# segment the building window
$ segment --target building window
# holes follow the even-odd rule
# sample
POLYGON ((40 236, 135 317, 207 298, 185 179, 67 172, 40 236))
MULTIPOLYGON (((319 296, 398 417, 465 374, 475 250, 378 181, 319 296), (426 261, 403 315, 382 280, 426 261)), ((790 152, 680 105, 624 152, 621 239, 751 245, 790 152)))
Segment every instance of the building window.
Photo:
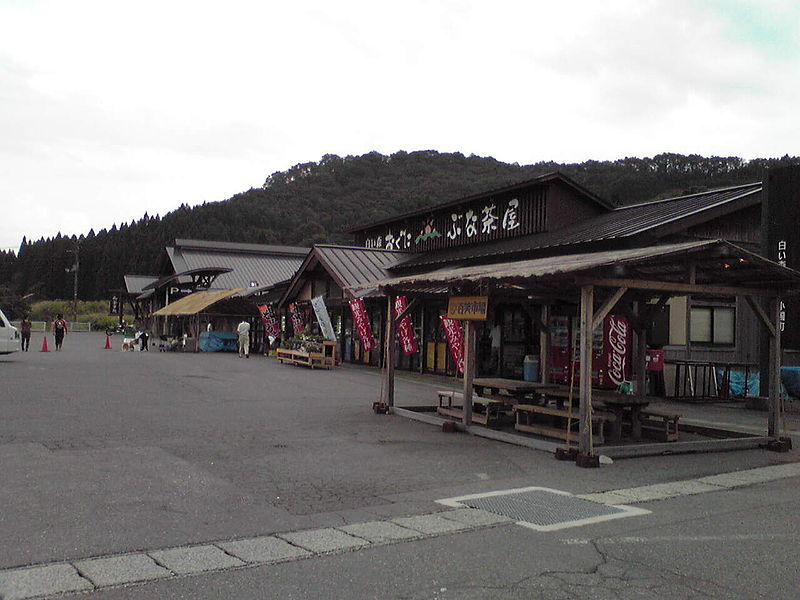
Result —
POLYGON ((691 309, 690 329, 691 333, 690 338, 691 343, 733 346, 735 342, 735 308, 729 307, 698 306, 691 309))

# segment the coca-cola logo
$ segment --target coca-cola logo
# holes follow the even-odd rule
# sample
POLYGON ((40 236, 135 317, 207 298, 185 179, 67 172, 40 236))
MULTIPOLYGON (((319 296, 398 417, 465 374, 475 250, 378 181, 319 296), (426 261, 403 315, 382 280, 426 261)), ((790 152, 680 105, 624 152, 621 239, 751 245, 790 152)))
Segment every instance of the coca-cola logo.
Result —
POLYGON ((628 325, 626 319, 611 316, 609 319, 609 325, 608 340, 611 351, 608 360, 608 370, 609 376, 614 384, 619 385, 625 380, 626 364, 628 348, 628 325))

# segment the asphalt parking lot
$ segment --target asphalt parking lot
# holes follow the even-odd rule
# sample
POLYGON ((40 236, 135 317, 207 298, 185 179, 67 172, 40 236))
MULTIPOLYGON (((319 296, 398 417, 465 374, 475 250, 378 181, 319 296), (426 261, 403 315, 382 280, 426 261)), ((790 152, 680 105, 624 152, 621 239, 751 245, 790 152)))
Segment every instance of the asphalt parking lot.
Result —
MULTIPOLYGON (((461 434, 445 434, 433 427, 397 417, 373 414, 370 404, 379 397, 380 381, 374 370, 351 367, 312 371, 255 355, 247 361, 232 354, 192 354, 103 350, 104 334, 68 335, 62 352, 40 353, 41 339, 34 338, 31 352, 0 358, 3 391, 0 412, 0 570, 281 534, 395 520, 447 510, 435 500, 534 485, 581 495, 795 462, 798 453, 778 454, 760 450, 622 460, 595 470, 580 469, 540 452, 461 434)), ((545 580, 518 586, 500 586, 497 596, 477 585, 473 592, 443 591, 430 581, 467 579, 467 566, 484 581, 511 581, 524 571, 524 560, 500 561, 496 551, 507 543, 522 548, 533 534, 504 524, 316 559, 320 570, 348 569, 349 576, 331 575, 325 593, 301 576, 304 561, 94 591, 100 597, 219 597, 224 587, 255 595, 263 584, 255 574, 269 568, 273 589, 284 589, 286 597, 524 597, 545 580), (365 572, 362 562, 417 568, 421 579, 365 572), (389 586, 384 596, 376 580, 389 586)), ((658 535, 677 544, 701 531, 715 548, 732 535, 749 535, 753 553, 769 544, 797 548, 797 477, 763 483, 771 496, 759 495, 758 486, 659 501, 668 508, 648 521, 664 528, 658 535), (666 523, 688 513, 706 521, 669 528, 666 523), (766 520, 762 503, 775 504, 777 520, 766 520), (712 507, 729 506, 730 524, 712 507)), ((552 556, 573 555, 581 570, 604 552, 578 529, 547 544, 562 544, 527 576, 551 569, 552 556)), ((432 403, 441 382, 417 377, 398 379, 397 404, 432 403)), ((764 414, 711 410, 710 417, 756 427, 765 421, 764 414)), ((681 562, 683 557, 656 543, 644 545, 655 561, 681 562)), ((712 597, 725 597, 729 577, 714 570, 712 597)), ((631 528, 632 518, 592 527, 608 534, 631 528)), ((615 544, 611 551, 627 555, 643 550, 639 542, 615 544)), ((738 551, 731 563, 759 561, 738 551)), ((779 573, 764 581, 780 587, 779 573)), ((686 585, 676 597, 692 597, 686 585)))

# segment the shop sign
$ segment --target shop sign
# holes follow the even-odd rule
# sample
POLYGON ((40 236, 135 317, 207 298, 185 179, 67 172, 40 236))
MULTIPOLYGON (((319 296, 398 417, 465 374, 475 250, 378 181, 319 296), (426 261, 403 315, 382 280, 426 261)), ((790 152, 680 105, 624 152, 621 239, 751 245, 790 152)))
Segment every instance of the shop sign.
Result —
MULTIPOLYGON (((406 354, 412 354, 418 352, 418 346, 415 338, 410 314, 407 314, 397 325, 397 331, 403 353, 406 354)), ((397 296, 395 299, 395 318, 408 308, 405 296, 397 296)))
POLYGON ((311 303, 323 336, 327 341, 336 341, 336 337, 332 323, 323 296, 319 296, 312 299, 311 303))
POLYGON ((463 338, 459 322, 444 315, 440 316, 452 358, 457 367, 457 372, 464 373, 464 349, 463 338))
POLYGON ((627 365, 629 358, 630 337, 627 319, 619 316, 610 315, 605 322, 606 332, 605 336, 608 342, 607 363, 607 370, 609 377, 614 385, 619 385, 626 380, 626 375, 628 371, 627 365))
POLYGON ((305 322, 302 314, 299 308, 295 302, 289 305, 290 312, 293 331, 295 336, 302 334, 305 330, 305 322))
POLYGON ((266 336, 278 337, 280 333, 279 325, 274 312, 269 304, 258 305, 265 333, 266 336))
POLYGON ((118 296, 115 295, 111 297, 109 304, 109 316, 120 315, 120 305, 118 296))
POLYGON ((359 336, 362 346, 363 352, 368 352, 376 348, 376 344, 372 334, 370 323, 362 299, 356 299, 349 302, 350 308, 353 316, 354 326, 359 336))
POLYGON ((448 310, 447 315, 449 319, 464 320, 486 320, 488 308, 488 297, 479 296, 473 297, 450 297, 448 303, 448 310))

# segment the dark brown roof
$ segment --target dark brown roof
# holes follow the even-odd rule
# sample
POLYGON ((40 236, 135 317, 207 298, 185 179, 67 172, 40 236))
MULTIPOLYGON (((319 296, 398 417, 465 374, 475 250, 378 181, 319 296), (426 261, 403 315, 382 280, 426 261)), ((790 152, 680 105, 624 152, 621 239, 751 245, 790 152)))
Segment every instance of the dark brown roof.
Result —
POLYGON ((760 202, 761 182, 622 207, 558 230, 528 235, 475 246, 461 247, 426 253, 417 254, 396 267, 397 271, 416 269, 436 265, 501 256, 518 255, 535 252, 541 254, 568 246, 580 246, 616 240, 632 240, 638 237, 652 240, 686 228, 716 216, 715 209, 731 212, 760 202))
POLYGON ((403 252, 381 249, 369 249, 361 247, 334 245, 315 245, 293 277, 286 291, 281 298, 280 304, 284 303, 297 294, 298 290, 304 281, 304 273, 315 268, 318 264, 322 266, 337 285, 343 289, 355 285, 386 278, 390 276, 388 269, 411 255, 403 252))
POLYGON ((553 172, 528 180, 497 189, 475 194, 432 206, 399 215, 376 222, 366 223, 345 231, 348 233, 353 233, 421 215, 426 215, 433 211, 439 210, 495 195, 520 190, 535 185, 539 185, 556 181, 561 183, 575 190, 606 209, 611 209, 612 205, 560 172, 553 172))

